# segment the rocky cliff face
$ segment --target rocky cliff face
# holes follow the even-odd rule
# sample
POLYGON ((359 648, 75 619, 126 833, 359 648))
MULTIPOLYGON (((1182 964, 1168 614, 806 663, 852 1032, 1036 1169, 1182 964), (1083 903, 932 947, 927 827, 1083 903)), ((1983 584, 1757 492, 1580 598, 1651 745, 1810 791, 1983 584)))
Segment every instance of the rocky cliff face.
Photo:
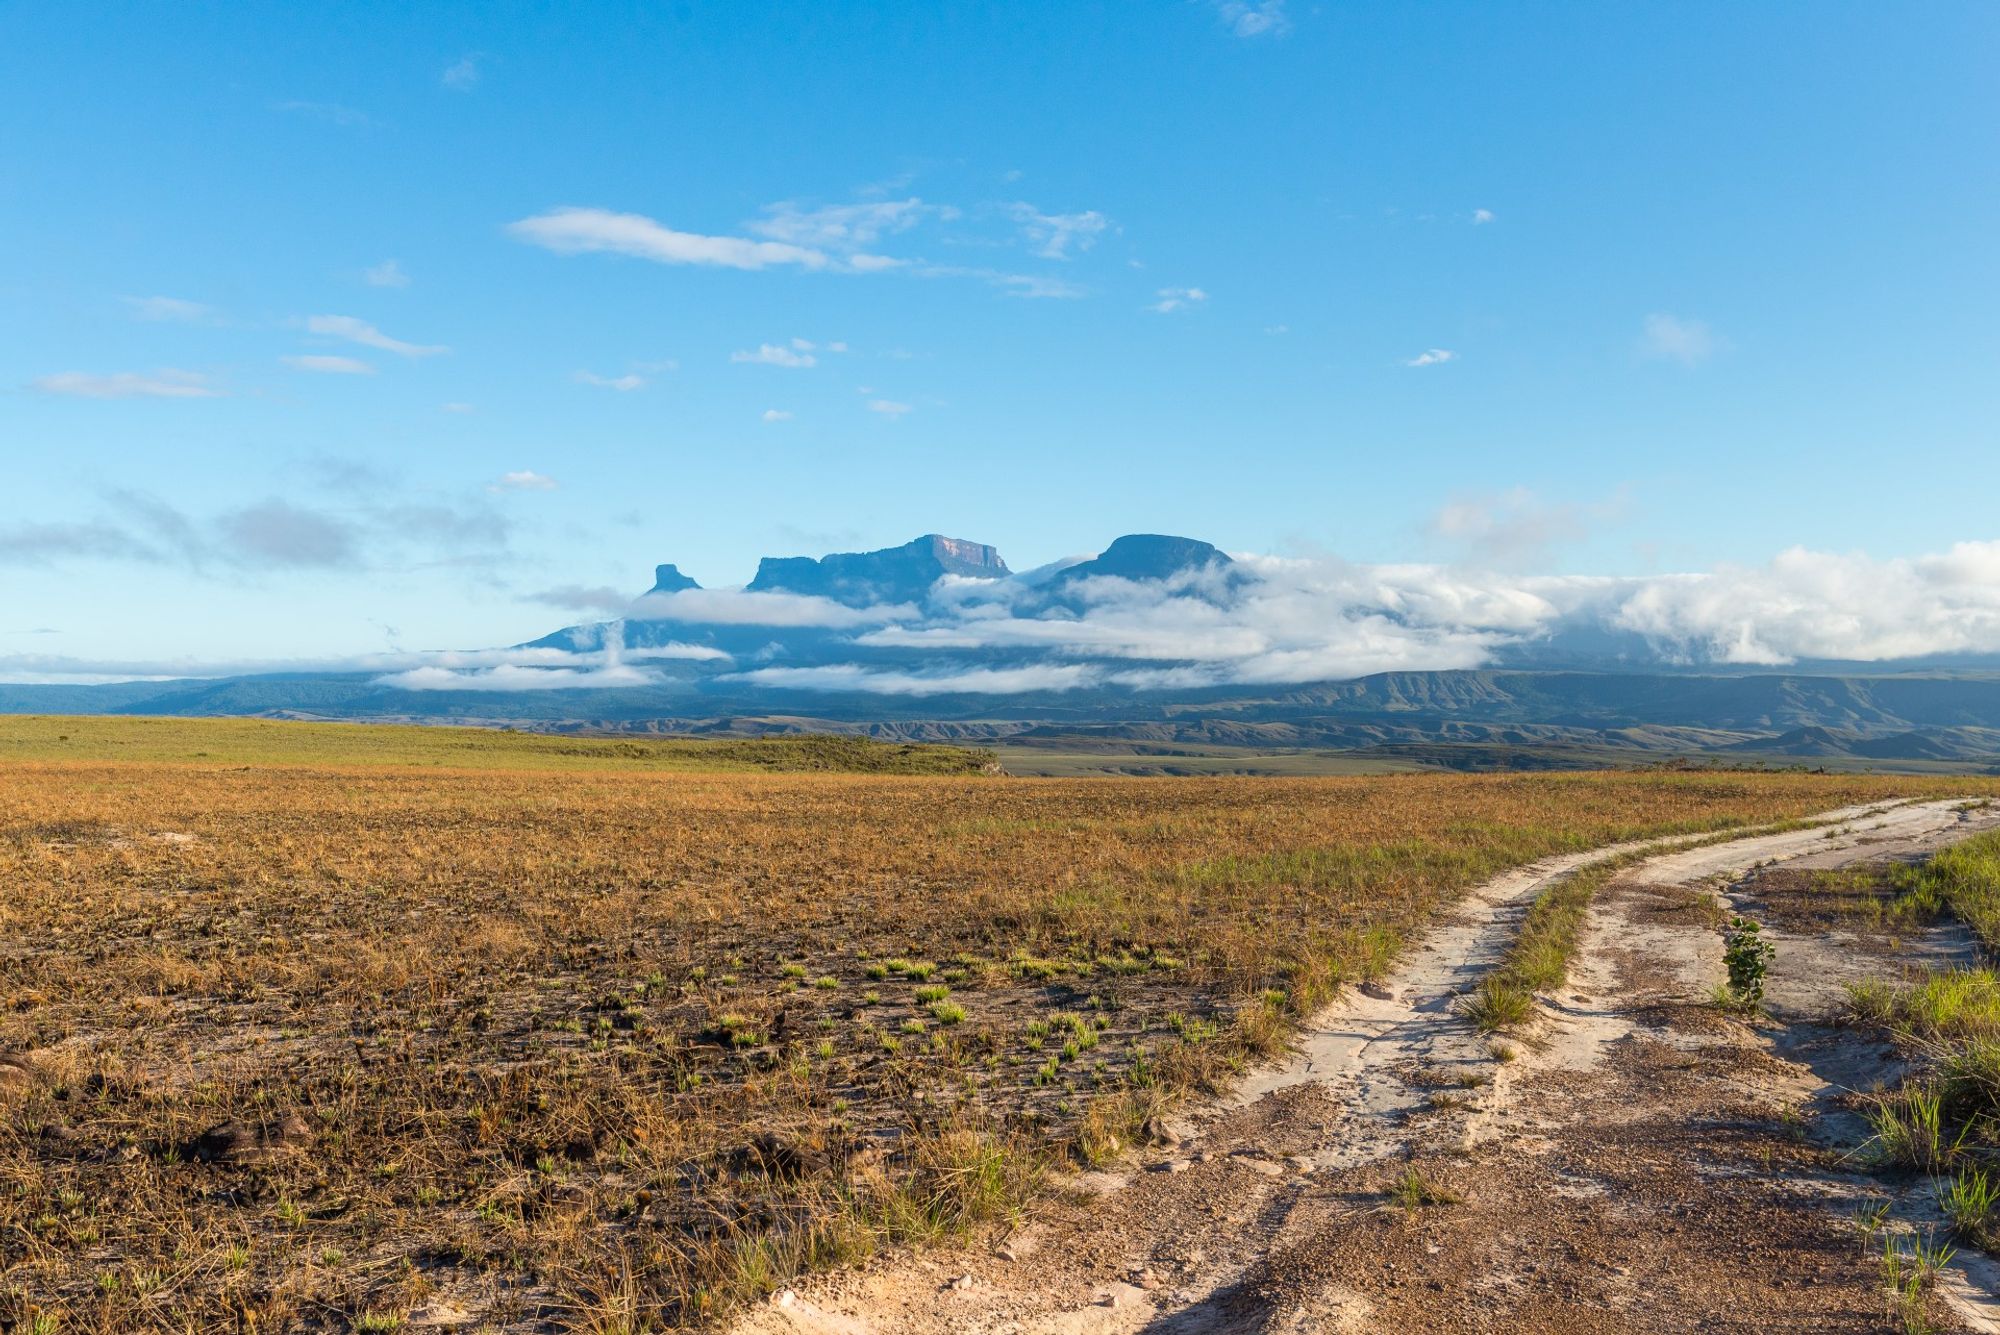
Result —
POLYGON ((676 564, 659 564, 656 568, 656 582, 648 592, 652 594, 664 594, 701 588, 696 581, 679 572, 676 564))
POLYGON ((935 580, 947 574, 978 578, 1001 578, 1011 573, 994 547, 935 534, 927 535, 902 546, 863 553, 834 553, 817 560, 804 557, 764 558, 747 589, 751 592, 784 592, 820 596, 854 607, 921 602, 935 580))

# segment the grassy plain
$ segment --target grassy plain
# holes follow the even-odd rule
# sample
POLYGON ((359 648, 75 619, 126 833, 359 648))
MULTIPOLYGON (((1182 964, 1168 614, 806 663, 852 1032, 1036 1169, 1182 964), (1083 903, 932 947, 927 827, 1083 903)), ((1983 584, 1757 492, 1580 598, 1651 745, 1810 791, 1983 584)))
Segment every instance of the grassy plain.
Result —
POLYGON ((834 1263, 1013 1208, 1049 1163, 1111 1155, 1177 1094, 1224 1080, 1343 984, 1379 974, 1426 917, 1472 883, 1538 856, 1621 840, 1788 820, 1847 803, 1977 788, 1979 780, 1737 773, 1031 780, 965 774, 967 753, 910 753, 897 763, 949 774, 770 772, 733 751, 593 752, 574 739, 480 734, 431 763, 448 730, 313 729, 307 725, 0 719, 0 1323, 31 1331, 398 1330, 414 1312, 459 1306, 504 1329, 634 1332, 695 1323, 807 1266, 834 1263))
POLYGON ((0 715, 0 765, 21 761, 108 760, 166 763, 341 767, 353 765, 494 770, 771 772, 822 771, 850 773, 974 774, 995 763, 993 752, 968 748, 880 743, 857 737, 822 735, 714 739, 608 737, 464 727, 391 725, 236 718, 103 718, 0 715))

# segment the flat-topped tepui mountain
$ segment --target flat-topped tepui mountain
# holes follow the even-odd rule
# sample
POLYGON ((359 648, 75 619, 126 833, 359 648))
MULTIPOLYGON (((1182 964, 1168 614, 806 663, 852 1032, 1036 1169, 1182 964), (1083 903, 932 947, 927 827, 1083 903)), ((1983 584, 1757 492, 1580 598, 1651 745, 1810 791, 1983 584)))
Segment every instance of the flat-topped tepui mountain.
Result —
POLYGON ((1724 662, 1698 644, 1659 641, 1619 609, 1600 581, 1565 605, 1561 588, 1531 594, 1472 586, 1397 588, 1393 571, 1358 579, 1293 563, 1241 560, 1198 538, 1125 534, 1094 555, 1016 573, 992 545, 934 533, 875 551, 765 557, 744 585, 706 588, 665 562, 621 616, 563 627, 522 645, 330 671, 87 686, 0 686, 0 711, 253 714, 500 721, 546 727, 656 730, 846 728, 908 740, 1085 737, 1122 745, 1340 748, 1474 764, 1500 750, 1521 766, 1572 758, 1697 754, 1751 761, 1981 765, 2000 761, 2000 665, 1762 664, 1724 662))
POLYGON ((931 533, 898 547, 863 553, 832 553, 818 559, 803 557, 764 557, 746 593, 781 592, 823 597, 856 607, 921 602, 940 578, 951 576, 994 580, 1011 574, 995 547, 931 533))

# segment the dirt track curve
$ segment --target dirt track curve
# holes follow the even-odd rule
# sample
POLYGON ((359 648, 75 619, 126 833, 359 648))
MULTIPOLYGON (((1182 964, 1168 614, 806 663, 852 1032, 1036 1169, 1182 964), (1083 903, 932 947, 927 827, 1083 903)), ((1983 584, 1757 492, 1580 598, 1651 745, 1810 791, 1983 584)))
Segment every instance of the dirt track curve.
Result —
MULTIPOLYGON (((814 1279, 747 1314, 739 1335, 881 1335, 1448 1331, 1488 1332, 1875 1331, 1889 1329, 1876 1252, 1857 1244, 1853 1215, 1860 1201, 1888 1200, 1897 1228, 1930 1224, 1928 1184, 1883 1182, 1853 1167, 1856 1120, 1843 1095, 1895 1074, 1893 1052, 1830 1021, 1846 978, 1894 972, 1916 952, 1935 962, 1969 957, 1970 944, 1948 927, 1911 941, 1867 941, 1843 930, 1772 932, 1780 949, 1769 992, 1773 1022, 1750 1027, 1707 1002, 1721 971, 1720 908, 1756 908, 1757 868, 1827 868, 1922 854, 2000 822, 2000 812, 1933 802, 1829 813, 1834 825, 1664 853, 1624 871, 1597 896, 1570 981, 1523 1039, 1494 1044, 1457 1013, 1457 1001, 1503 954, 1533 896, 1553 879, 1619 849, 1545 861, 1498 878, 1464 899, 1373 996, 1352 992, 1315 1019, 1284 1066, 1255 1073, 1232 1099, 1191 1111, 1173 1128, 1179 1143, 1147 1150, 1116 1172, 1079 1175, 1016 1231, 814 1279), (1397 1204, 1397 1183, 1421 1183, 1436 1203, 1397 1204)), ((1991 1263, 1961 1252, 1932 1311, 1940 1329, 2000 1330, 1991 1263)))

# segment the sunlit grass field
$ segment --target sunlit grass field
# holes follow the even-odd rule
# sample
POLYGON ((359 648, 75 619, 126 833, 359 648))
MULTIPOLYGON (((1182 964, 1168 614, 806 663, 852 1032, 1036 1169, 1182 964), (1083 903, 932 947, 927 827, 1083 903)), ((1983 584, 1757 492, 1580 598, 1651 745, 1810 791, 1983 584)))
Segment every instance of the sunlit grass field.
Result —
POLYGON ((975 774, 995 763, 991 752, 953 747, 882 744, 861 738, 823 735, 709 739, 604 737, 524 732, 491 728, 295 722, 264 719, 104 718, 0 715, 0 763, 40 760, 103 760, 284 766, 404 766, 436 768, 619 771, 831 771, 855 773, 975 774))
POLYGON ((1439 906, 1494 872, 1552 853, 1634 838, 1763 823, 1889 797, 2000 791, 1992 780, 1692 772, 1330 778, 1013 779, 981 773, 981 753, 781 741, 791 761, 745 759, 741 747, 306 724, 0 719, 0 1321, 39 1331, 395 1329, 415 1310, 453 1303, 504 1329, 649 1330, 698 1323, 798 1271, 947 1231, 1016 1205, 1048 1165, 1116 1154, 1175 1096, 1226 1080, 1340 986, 1378 974, 1439 906))

